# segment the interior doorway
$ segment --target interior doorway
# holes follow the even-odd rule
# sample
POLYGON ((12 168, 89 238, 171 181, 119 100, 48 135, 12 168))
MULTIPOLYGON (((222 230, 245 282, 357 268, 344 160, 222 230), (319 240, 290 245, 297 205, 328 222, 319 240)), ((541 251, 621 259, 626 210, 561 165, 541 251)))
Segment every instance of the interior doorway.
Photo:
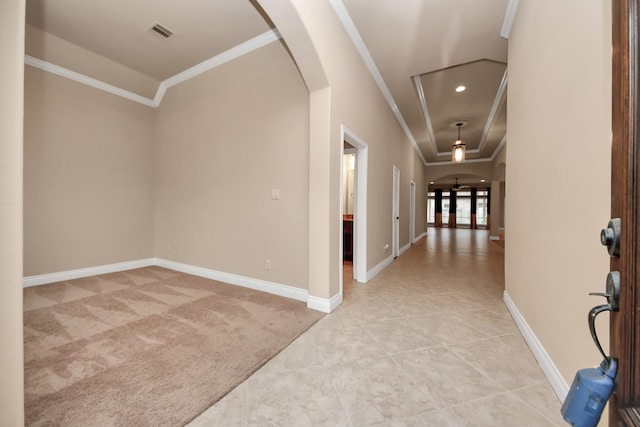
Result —
POLYGON ((400 226, 399 222, 400 218, 400 181, 400 171, 398 167, 394 165, 393 168, 393 190, 392 213, 392 254, 394 259, 399 256, 399 230, 400 226))
POLYGON ((340 170, 340 231, 340 258, 339 262, 340 280, 340 292, 343 293, 344 249, 351 249, 351 259, 353 271, 353 279, 360 283, 368 282, 367 257, 367 182, 368 160, 368 145, 347 128, 342 126, 341 152, 342 166, 340 170), (351 243, 351 248, 345 245, 345 226, 351 228, 351 241, 346 243, 351 243), (349 186, 349 177, 352 173, 353 181, 349 186), (352 213, 346 213, 348 209, 352 209, 352 213), (353 172, 350 171, 351 164, 353 172))
POLYGON ((410 222, 410 244, 414 244, 416 240, 415 234, 415 214, 416 192, 416 185, 414 181, 410 179, 410 216, 409 214, 410 222))
MULTIPOLYGON (((353 265, 354 242, 354 236, 356 192, 356 167, 357 149, 347 142, 344 142, 344 149, 342 166, 343 170, 342 195, 342 230, 343 242, 342 246, 343 262, 344 267, 353 265)), ((354 271, 351 278, 355 279, 355 273, 354 271)))

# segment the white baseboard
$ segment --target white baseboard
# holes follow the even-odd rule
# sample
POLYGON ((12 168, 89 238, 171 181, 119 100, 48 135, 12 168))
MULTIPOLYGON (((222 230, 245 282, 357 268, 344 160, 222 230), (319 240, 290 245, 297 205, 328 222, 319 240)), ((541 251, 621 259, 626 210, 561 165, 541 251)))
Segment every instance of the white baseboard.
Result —
POLYGON ((399 254, 398 256, 402 255, 405 252, 411 247, 411 243, 410 242, 404 246, 399 250, 399 254))
POLYGON ((392 263, 394 258, 393 255, 391 255, 385 259, 370 270, 367 273, 367 282, 371 280, 372 279, 383 270, 390 264, 392 263))
POLYGON ((414 243, 416 243, 421 239, 427 236, 427 232, 425 231, 414 239, 414 243))
POLYGON ((193 275, 207 278, 260 291, 297 300, 307 302, 308 292, 307 290, 286 285, 238 275, 186 264, 163 259, 155 258, 155 265, 193 275))
POLYGON ((550 357, 525 320, 506 291, 505 289, 503 299, 507 308, 511 314, 523 337, 527 343, 533 354, 554 391, 560 401, 564 401, 569 391, 569 386, 562 376, 550 357))
POLYGON ((342 293, 338 293, 329 299, 321 298, 309 295, 307 301, 307 307, 312 309, 326 313, 330 313, 338 307, 343 302, 343 297, 342 293))
POLYGON ((28 287, 98 275, 152 266, 158 266, 230 284, 244 287, 300 301, 306 302, 309 308, 323 312, 330 313, 342 303, 343 296, 340 292, 329 299, 325 299, 309 296, 307 290, 286 285, 214 270, 158 258, 145 259, 125 262, 46 274, 24 277, 23 282, 23 287, 28 287))
POLYGON ((28 287, 69 280, 122 271, 146 267, 154 265, 155 258, 148 258, 139 260, 123 262, 113 264, 84 268, 52 273, 24 277, 23 282, 23 287, 28 287))
POLYGON ((489 238, 490 240, 494 241, 498 241, 500 240, 500 236, 494 236, 490 235, 489 238))

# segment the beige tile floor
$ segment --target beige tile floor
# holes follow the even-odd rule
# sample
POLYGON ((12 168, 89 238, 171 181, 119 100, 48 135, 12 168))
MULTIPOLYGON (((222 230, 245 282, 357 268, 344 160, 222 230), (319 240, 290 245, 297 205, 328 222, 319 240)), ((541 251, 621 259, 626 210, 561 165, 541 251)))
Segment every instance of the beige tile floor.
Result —
POLYGON ((367 284, 353 283, 351 266, 345 266, 344 303, 333 313, 325 317, 224 398, 192 422, 190 426, 528 426, 565 426, 559 412, 561 404, 551 389, 502 302, 504 286, 503 248, 489 240, 487 231, 436 229, 429 228, 427 235, 367 284))

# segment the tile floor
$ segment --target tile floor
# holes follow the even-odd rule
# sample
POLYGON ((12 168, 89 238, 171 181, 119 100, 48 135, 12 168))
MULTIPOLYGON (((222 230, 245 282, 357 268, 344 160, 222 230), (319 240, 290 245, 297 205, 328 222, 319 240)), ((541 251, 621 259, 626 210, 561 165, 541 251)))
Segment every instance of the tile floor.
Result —
POLYGON ((353 283, 351 266, 345 266, 344 303, 333 313, 326 316, 252 376, 189 425, 194 426, 537 426, 563 426, 559 402, 519 333, 502 301, 504 287, 503 248, 488 239, 488 231, 430 229, 427 235, 367 284, 353 283))

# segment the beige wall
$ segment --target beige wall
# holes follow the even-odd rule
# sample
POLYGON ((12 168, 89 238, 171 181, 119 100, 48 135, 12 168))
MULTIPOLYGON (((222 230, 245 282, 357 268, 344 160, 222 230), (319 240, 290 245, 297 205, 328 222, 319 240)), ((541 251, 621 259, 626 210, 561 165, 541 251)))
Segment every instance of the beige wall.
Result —
MULTIPOLYGON (((577 369, 592 366, 601 359, 591 340, 586 321, 589 308, 604 301, 588 295, 588 291, 604 291, 609 258, 599 242, 599 231, 608 222, 610 202, 611 99, 611 43, 610 0, 529 0, 521 2, 509 43, 508 142, 506 178, 507 187, 506 210, 506 290, 569 385, 577 369)), ((604 341, 608 342, 607 323, 603 318, 598 329, 604 341)))
MULTIPOLYGON (((401 170, 401 247, 409 242, 409 184, 411 177, 417 183, 417 195, 426 193, 423 165, 416 166, 415 153, 339 21, 329 2, 300 0, 257 0, 278 28, 294 57, 310 93, 309 174, 309 294, 323 298, 330 298, 339 292, 341 254, 340 239, 340 170, 342 166, 341 149, 341 125, 345 126, 368 145, 368 199, 367 203, 368 221, 367 269, 371 269, 391 254, 383 249, 385 244, 391 245, 392 227, 392 178, 393 164, 401 170)), ((424 231, 424 219, 416 227, 417 236, 424 231)))
POLYGON ((260 49, 170 89, 157 111, 155 165, 155 255, 162 258, 306 289, 308 276, 308 228, 309 94, 294 64, 282 44, 274 43, 260 49), (280 200, 271 200, 272 189, 280 189, 280 200), (265 269, 266 258, 271 260, 271 271, 265 269))
POLYGON ((146 258, 153 256, 152 154, 154 131, 154 110, 118 97, 26 65, 25 70, 25 125, 24 230, 25 276, 56 272, 146 258))
POLYGON ((0 426, 22 426, 24 422, 23 383, 22 283, 22 146, 23 124, 23 76, 24 26, 25 0, 0 2, 0 38, 3 42, 0 46, 0 242, 0 353, 0 426))
MULTIPOLYGON (((341 249, 339 245, 341 125, 345 125, 369 145, 368 244, 368 271, 391 255, 382 248, 391 242, 392 167, 396 165, 401 170, 400 246, 409 243, 409 199, 411 178, 416 184, 416 236, 425 230, 424 200, 426 195, 424 168, 346 34, 329 3, 293 1, 284 8, 298 16, 294 32, 304 33, 304 47, 312 46, 311 62, 301 59, 294 65, 280 44, 273 44, 171 89, 152 119, 155 144, 152 150, 153 176, 152 238, 155 256, 228 272, 309 289, 311 295, 327 299, 339 291, 341 249), (271 201, 271 188, 280 188, 281 200, 271 201), (264 268, 266 258, 272 259, 272 271, 264 268), (300 79, 299 70, 304 70, 305 80, 300 79)), ((47 234, 42 245, 35 246, 36 236, 71 227, 86 229, 85 224, 68 224, 73 215, 58 206, 58 196, 85 209, 76 215, 85 221, 103 225, 103 219, 87 208, 86 198, 97 200, 84 187, 68 189, 72 177, 92 169, 94 158, 70 162, 73 171, 52 170, 54 164, 68 158, 73 145, 51 118, 49 125, 62 149, 43 156, 46 146, 29 149, 27 218, 29 222, 27 256, 31 260, 24 273, 35 274, 80 267, 112 262, 110 254, 74 254, 72 249, 47 260, 44 255, 66 238, 67 248, 84 245, 83 235, 47 234), (35 214, 40 208, 53 208, 54 217, 35 214), (50 183, 43 180, 46 172, 55 178, 50 183)), ((46 107, 32 101, 27 112, 35 122, 50 119, 41 112, 60 109, 60 120, 85 122, 74 102, 59 108, 55 99, 46 107)), ((81 91, 75 83, 58 81, 56 76, 38 76, 29 96, 37 100, 38 84, 55 94, 48 98, 62 97, 61 86, 78 95, 81 91)), ((105 245, 128 259, 139 259, 140 239, 126 255, 120 249, 130 246, 116 235, 105 245)), ((94 89, 84 88, 88 93, 77 96, 93 110, 100 104, 94 89)), ((146 184, 148 157, 135 182, 146 184)), ((28 140, 44 141, 44 133, 28 140)), ((85 151, 84 155, 95 153, 94 149, 85 151)), ((30 132, 41 132, 36 126, 30 132)), ((273 2, 278 7, 286 3, 273 2)))
MULTIPOLYGON (((331 134, 330 147, 331 195, 339 186, 339 156, 340 144, 339 137, 341 124, 346 126, 368 144, 369 167, 368 172, 368 271, 391 255, 390 250, 385 252, 384 245, 392 245, 392 225, 393 165, 398 166, 400 174, 400 248, 409 243, 409 209, 410 179, 417 183, 417 194, 425 193, 424 167, 353 46, 327 2, 327 25, 332 30, 325 33, 326 51, 320 52, 332 86, 331 134)), ((339 197, 331 197, 331 212, 340 211, 337 207, 339 197)), ((339 230, 338 217, 331 215, 331 230, 339 230)), ((421 234, 425 229, 422 222, 416 225, 416 235, 421 234)), ((332 241, 331 247, 340 247, 332 241)))

